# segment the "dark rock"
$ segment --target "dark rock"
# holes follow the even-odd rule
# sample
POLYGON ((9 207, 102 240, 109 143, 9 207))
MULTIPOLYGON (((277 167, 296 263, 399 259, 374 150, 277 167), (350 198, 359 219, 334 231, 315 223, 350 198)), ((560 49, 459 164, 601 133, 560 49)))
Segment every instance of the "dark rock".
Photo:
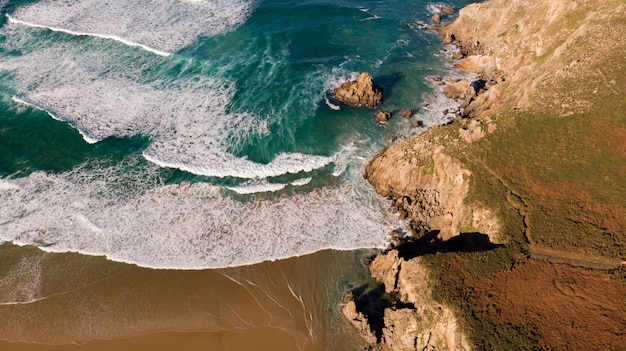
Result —
POLYGON ((357 80, 344 83, 334 91, 334 96, 336 100, 347 105, 362 106, 373 108, 381 104, 383 99, 382 89, 374 83, 372 77, 366 72, 361 74, 357 80))
POLYGON ((482 89, 486 89, 486 81, 482 79, 479 79, 472 82, 471 81, 471 86, 474 90, 477 95, 482 89))
POLYGON ((446 115, 450 112, 449 111, 448 109, 444 109, 443 112, 444 115, 446 115))

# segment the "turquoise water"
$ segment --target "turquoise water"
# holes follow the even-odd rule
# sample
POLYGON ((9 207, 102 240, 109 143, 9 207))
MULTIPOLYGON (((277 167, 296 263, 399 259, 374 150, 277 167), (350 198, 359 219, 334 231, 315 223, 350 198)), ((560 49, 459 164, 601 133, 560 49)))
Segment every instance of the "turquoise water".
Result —
POLYGON ((377 196, 362 178, 363 167, 373 155, 395 137, 420 132, 398 115, 404 109, 415 109, 415 119, 429 126, 444 122, 440 116, 419 108, 434 92, 425 77, 447 70, 438 52, 440 38, 419 28, 432 14, 434 3, 423 1, 151 1, 102 2, 91 0, 68 2, 42 1, 5 1, 0 36, 0 239, 21 245, 34 244, 55 252, 76 251, 148 267, 192 269, 227 267, 301 255, 329 248, 344 250, 384 246, 387 232, 401 225, 388 210, 385 200, 377 196), (364 71, 370 72, 384 90, 385 102, 379 109, 391 109, 399 113, 385 127, 375 123, 372 110, 337 105, 330 92, 342 82, 364 71))

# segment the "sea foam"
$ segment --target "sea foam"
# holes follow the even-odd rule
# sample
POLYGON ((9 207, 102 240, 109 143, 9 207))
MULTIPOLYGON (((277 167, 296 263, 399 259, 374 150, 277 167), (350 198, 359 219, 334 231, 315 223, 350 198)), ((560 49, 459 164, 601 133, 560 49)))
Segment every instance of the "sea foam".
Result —
POLYGON ((21 94, 12 98, 17 102, 29 105, 45 111, 53 118, 67 122, 79 131, 87 142, 92 143, 111 137, 127 137, 141 134, 149 136, 152 142, 144 152, 145 158, 161 166, 175 168, 201 175, 219 177, 260 178, 273 177, 288 173, 308 172, 324 167, 334 161, 333 157, 296 153, 282 153, 266 164, 235 156, 227 151, 230 146, 244 144, 248 137, 268 135, 269 131, 266 121, 249 113, 228 111, 227 107, 236 91, 236 85, 226 79, 196 73, 183 77, 144 81, 135 70, 154 70, 161 62, 151 57, 135 56, 114 45, 104 49, 89 41, 82 44, 51 40, 32 50, 28 45, 36 34, 9 25, 3 32, 12 39, 6 45, 12 48, 28 48, 22 56, 0 58, 0 68, 11 72, 21 94))
POLYGON ((248 18, 254 7, 254 2, 246 0, 181 1, 155 0, 148 1, 134 0, 113 0, 109 1, 91 0, 42 0, 30 5, 17 8, 9 17, 11 21, 30 26, 43 27, 76 35, 91 35, 119 41, 128 45, 137 46, 161 55, 168 55, 190 45, 200 36, 212 36, 232 30, 244 22, 248 18))
POLYGON ((106 255, 109 259, 155 268, 196 269, 235 266, 307 254, 324 249, 352 249, 366 247, 380 247, 384 245, 387 232, 398 226, 381 201, 362 179, 356 179, 354 184, 343 182, 340 186, 320 188, 307 193, 279 197, 273 200, 263 199, 244 201, 231 198, 219 187, 203 183, 180 185, 166 185, 159 183, 159 168, 149 164, 139 167, 141 161, 136 157, 130 157, 119 164, 107 167, 96 164, 88 164, 60 174, 33 173, 25 178, 10 179, 19 188, 9 191, 0 191, 0 239, 23 245, 35 244, 50 252, 77 252, 93 255, 106 255))

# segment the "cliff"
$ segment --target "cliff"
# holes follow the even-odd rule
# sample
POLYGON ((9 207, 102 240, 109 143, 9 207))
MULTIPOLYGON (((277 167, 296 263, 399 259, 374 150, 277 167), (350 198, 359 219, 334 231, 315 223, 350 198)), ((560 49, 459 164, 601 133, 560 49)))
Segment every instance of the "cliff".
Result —
POLYGON ((620 348, 621 333, 612 327, 625 323, 623 296, 626 292, 626 275, 619 269, 620 257, 626 256, 626 126, 626 51, 622 43, 626 30, 626 3, 618 0, 599 1, 549 0, 493 0, 466 6, 452 24, 433 28, 454 45, 456 67, 479 74, 475 81, 444 80, 446 96, 461 100, 464 117, 447 126, 436 127, 408 141, 387 147, 366 166, 365 176, 380 194, 391 199, 399 217, 409 219, 411 235, 395 242, 395 248, 375 257, 369 268, 384 290, 377 299, 357 295, 346 304, 349 317, 373 343, 395 350, 436 349, 583 349, 620 348), (587 279, 603 286, 593 293, 581 283, 587 279), (543 291, 552 295, 546 306, 544 295, 525 296, 527 291, 543 291), (376 315, 376 328, 368 328, 368 315, 376 315), (567 306, 576 306, 577 314, 570 314, 567 306), (562 263, 555 267, 545 261, 562 263), (535 275, 545 280, 527 279, 535 275))

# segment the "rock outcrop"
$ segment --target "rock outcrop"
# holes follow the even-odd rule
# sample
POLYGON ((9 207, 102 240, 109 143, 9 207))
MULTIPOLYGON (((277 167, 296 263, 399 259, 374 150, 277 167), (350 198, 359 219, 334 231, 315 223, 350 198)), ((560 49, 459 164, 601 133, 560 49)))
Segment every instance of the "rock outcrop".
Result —
MULTIPOLYGON (((436 136, 436 128, 428 131, 415 138, 389 147, 380 152, 366 167, 364 176, 375 188, 378 193, 392 200, 393 207, 399 214, 400 218, 407 218, 410 222, 409 228, 414 236, 418 237, 432 230, 438 230, 440 239, 446 240, 460 233, 462 227, 471 227, 490 236, 493 242, 497 241, 498 228, 496 216, 485 216, 491 219, 474 223, 474 213, 485 209, 469 207, 464 203, 469 187, 470 172, 464 168, 458 160, 446 154, 441 146, 441 137, 436 136)), ((483 133, 482 126, 471 125, 472 135, 483 133)))
POLYGON ((382 103, 383 99, 382 89, 373 82, 373 78, 368 73, 364 72, 359 76, 358 80, 346 82, 334 91, 334 96, 336 100, 347 105, 358 106, 364 106, 370 108, 374 108, 382 103))
POLYGON ((460 331, 457 320, 449 309, 430 298, 432 292, 429 283, 428 271, 419 258, 406 261, 398 256, 398 251, 393 250, 377 256, 369 263, 371 275, 381 283, 379 287, 363 295, 356 296, 351 292, 346 293, 342 310, 343 314, 357 329, 364 338, 371 343, 384 345, 383 349, 398 351, 431 350, 470 350, 466 337, 460 331))
POLYGON ((375 119, 380 123, 384 123, 386 122, 392 118, 393 112, 391 111, 380 111, 375 114, 375 119))
POLYGON ((530 104, 530 98, 539 84, 543 84, 555 74, 574 73, 570 60, 563 60, 563 53, 582 36, 595 29, 586 27, 591 24, 579 24, 567 17, 575 13, 584 14, 586 4, 574 0, 540 1, 531 6, 524 0, 505 1, 501 0, 493 0, 488 2, 471 4, 460 10, 458 18, 446 25, 439 27, 432 27, 442 35, 444 44, 455 44, 459 50, 454 57, 462 61, 456 66, 463 70, 477 73, 481 79, 487 82, 486 92, 475 98, 467 107, 465 114, 473 117, 497 114, 508 108, 525 109, 536 107, 530 104))
MULTIPOLYGON (((429 271, 421 255, 403 256, 401 247, 426 239, 441 243, 451 243, 469 236, 460 235, 466 228, 489 245, 507 242, 501 233, 504 224, 487 205, 468 201, 471 174, 460 156, 471 143, 488 144, 498 121, 495 117, 504 111, 521 110, 532 111, 557 102, 556 110, 581 106, 576 112, 584 111, 584 94, 575 95, 578 99, 531 99, 542 89, 542 98, 570 92, 552 92, 550 82, 566 77, 575 79, 583 73, 581 62, 593 62, 588 58, 599 54, 594 50, 570 52, 569 47, 580 41, 591 47, 602 46, 601 36, 612 29, 600 25, 605 17, 615 20, 618 16, 605 16, 607 8, 593 15, 603 4, 596 1, 582 2, 573 0, 537 1, 531 6, 524 0, 493 0, 470 5, 459 12, 459 18, 452 23, 437 29, 445 39, 444 43, 457 45, 458 51, 454 59, 462 60, 457 67, 477 74, 479 79, 455 81, 437 78, 447 97, 461 100, 465 119, 459 118, 452 125, 430 129, 414 138, 385 148, 366 167, 365 176, 380 194, 390 199, 399 218, 409 220, 410 238, 398 232, 393 238, 393 248, 375 257, 369 265, 372 276, 380 283, 378 299, 355 297, 354 311, 348 309, 355 325, 359 324, 369 338, 385 345, 382 349, 405 350, 434 349, 468 350, 466 340, 449 308, 432 299, 429 271), (586 36, 594 40, 585 43, 586 36)), ((589 74, 607 87, 607 94, 617 94, 615 77, 605 77, 599 68, 589 74)), ((612 11, 623 15, 626 7, 621 4, 612 11)), ((589 89, 587 83, 570 89, 589 89)), ((472 161, 484 166, 481 156, 472 161)), ((607 45, 604 55, 615 48, 607 45)), ((504 123, 497 132, 507 131, 504 123)))

